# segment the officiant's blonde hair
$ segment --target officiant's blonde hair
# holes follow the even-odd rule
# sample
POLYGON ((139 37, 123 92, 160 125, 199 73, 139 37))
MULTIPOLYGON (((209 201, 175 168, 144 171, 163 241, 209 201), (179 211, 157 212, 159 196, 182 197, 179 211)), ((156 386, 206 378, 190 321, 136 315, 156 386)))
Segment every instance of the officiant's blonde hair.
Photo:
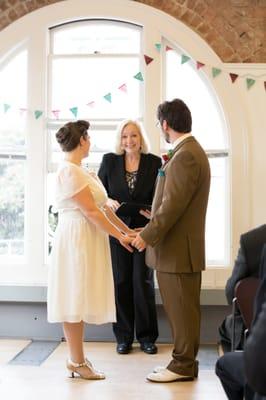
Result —
POLYGON ((122 121, 117 130, 116 136, 115 149, 115 153, 119 155, 120 155, 124 154, 124 150, 121 147, 121 140, 123 131, 126 126, 130 125, 134 125, 137 129, 140 135, 141 139, 141 147, 140 152, 145 154, 149 153, 150 145, 144 128, 141 122, 136 120, 127 119, 127 120, 122 121))

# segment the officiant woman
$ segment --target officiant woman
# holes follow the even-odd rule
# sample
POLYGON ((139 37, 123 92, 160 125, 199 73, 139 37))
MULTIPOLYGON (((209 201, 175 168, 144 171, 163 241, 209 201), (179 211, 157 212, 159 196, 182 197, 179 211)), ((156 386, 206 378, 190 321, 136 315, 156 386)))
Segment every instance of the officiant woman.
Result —
MULTIPOLYGON (((158 352, 155 343, 158 336, 158 331, 155 298, 153 270, 145 265, 145 251, 139 253, 136 249, 131 253, 124 249, 116 239, 110 237, 112 264, 115 289, 115 295, 117 322, 113 324, 113 330, 117 343, 117 353, 122 354, 128 354, 132 349, 135 334, 141 350, 148 354, 154 354, 158 352)), ((138 121, 127 120, 122 122, 117 131, 115 153, 105 154, 101 163, 98 175, 106 189, 109 198, 107 204, 113 211, 117 211, 122 202, 151 205, 154 192, 155 183, 158 171, 161 166, 161 159, 156 155, 149 153, 149 144, 143 128, 138 121)), ((119 217, 131 228, 137 228, 144 227, 148 221, 142 214, 138 213, 134 215, 124 215, 119 217)))

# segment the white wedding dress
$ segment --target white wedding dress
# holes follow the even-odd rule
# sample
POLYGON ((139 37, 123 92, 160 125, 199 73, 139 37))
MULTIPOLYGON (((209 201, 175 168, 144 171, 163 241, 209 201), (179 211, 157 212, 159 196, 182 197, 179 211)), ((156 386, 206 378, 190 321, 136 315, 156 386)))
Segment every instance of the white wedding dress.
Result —
POLYGON ((54 238, 48 280, 48 322, 76 322, 83 321, 88 323, 99 324, 116 321, 113 279, 108 235, 102 231, 86 218, 71 198, 88 185, 98 207, 102 207, 108 198, 104 187, 96 175, 88 172, 75 164, 65 161, 58 170, 56 180, 56 200, 59 213, 59 221, 54 238))

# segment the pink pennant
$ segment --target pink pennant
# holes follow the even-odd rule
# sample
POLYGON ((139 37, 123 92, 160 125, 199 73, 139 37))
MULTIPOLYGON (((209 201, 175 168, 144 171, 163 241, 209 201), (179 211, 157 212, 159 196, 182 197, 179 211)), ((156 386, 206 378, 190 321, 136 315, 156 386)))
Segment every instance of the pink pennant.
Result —
POLYGON ((144 55, 144 57, 146 65, 149 65, 154 59, 146 55, 144 55))
POLYGON ((234 83, 238 77, 239 75, 238 74, 230 73, 229 73, 232 83, 234 83))
POLYGON ((166 47, 166 51, 174 50, 169 46, 167 45, 166 47))
POLYGON ((20 114, 22 117, 24 115, 27 110, 27 108, 19 108, 20 114))
POLYGON ((56 119, 59 119, 59 115, 61 110, 52 110, 52 114, 54 115, 56 119))
POLYGON ((95 107, 95 101, 90 101, 92 102, 87 103, 87 107, 88 106, 92 108, 95 107))
POLYGON ((198 71, 200 68, 201 68, 205 66, 205 64, 198 61, 197 60, 196 66, 198 71))
POLYGON ((117 88, 125 93, 127 93, 127 85, 126 84, 122 84, 122 85, 117 88))

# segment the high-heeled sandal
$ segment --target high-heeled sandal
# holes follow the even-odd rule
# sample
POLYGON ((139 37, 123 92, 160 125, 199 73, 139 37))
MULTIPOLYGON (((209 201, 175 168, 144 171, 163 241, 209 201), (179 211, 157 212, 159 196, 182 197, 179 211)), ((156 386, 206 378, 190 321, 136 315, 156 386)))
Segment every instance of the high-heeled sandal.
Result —
POLYGON ((66 365, 67 369, 70 371, 71 375, 70 377, 74 378, 76 373, 81 379, 94 380, 105 379, 105 375, 102 372, 95 370, 89 360, 85 359, 86 360, 82 363, 75 363, 70 359, 68 359, 66 365))

